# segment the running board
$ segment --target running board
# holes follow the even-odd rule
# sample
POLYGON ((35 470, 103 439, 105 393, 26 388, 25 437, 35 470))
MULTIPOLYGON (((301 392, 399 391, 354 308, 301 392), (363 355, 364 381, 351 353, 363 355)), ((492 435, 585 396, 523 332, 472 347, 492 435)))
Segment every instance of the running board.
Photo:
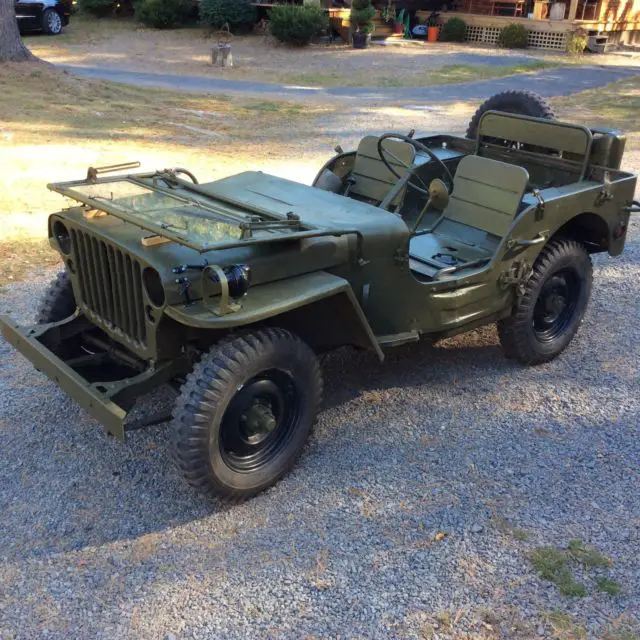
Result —
POLYGON ((414 330, 415 331, 404 332, 396 334, 392 334, 383 336, 377 336, 376 339, 380 347, 395 347, 410 343, 417 342, 420 340, 420 334, 414 330))

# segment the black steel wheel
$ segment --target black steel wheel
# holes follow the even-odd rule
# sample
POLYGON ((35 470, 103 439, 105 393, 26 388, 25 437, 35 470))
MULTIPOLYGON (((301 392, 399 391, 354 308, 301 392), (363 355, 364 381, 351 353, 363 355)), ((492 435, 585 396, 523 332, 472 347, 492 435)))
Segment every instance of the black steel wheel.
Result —
POLYGON ((540 342, 551 342, 559 337, 570 325, 580 298, 582 284, 578 272, 573 268, 566 268, 554 273, 543 285, 538 298, 534 307, 533 320, 533 327, 535 335, 540 342))
POLYGON ((499 336, 506 355, 525 364, 539 364, 552 360, 566 348, 577 331, 584 316, 590 296, 592 285, 592 267, 590 258, 583 245, 573 240, 560 238, 551 241, 541 252, 533 268, 532 274, 526 285, 524 294, 518 298, 511 316, 498 323, 499 336))
POLYGON ((45 293, 40 303, 36 317, 36 323, 41 324, 57 322, 65 319, 74 313, 77 307, 69 275, 67 271, 63 269, 50 284, 45 293))
POLYGON ((306 344, 286 330, 273 328, 259 330, 227 341, 211 349, 187 378, 176 404, 172 429, 172 447, 174 459, 186 480, 202 492, 235 502, 249 498, 272 485, 293 466, 302 451, 318 411, 322 393, 322 378, 316 356, 306 344))

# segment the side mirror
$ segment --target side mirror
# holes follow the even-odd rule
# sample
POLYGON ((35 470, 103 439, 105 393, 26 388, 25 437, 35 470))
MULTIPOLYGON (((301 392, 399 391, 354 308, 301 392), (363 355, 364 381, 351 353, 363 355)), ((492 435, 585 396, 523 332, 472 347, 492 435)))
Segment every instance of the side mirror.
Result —
POLYGON ((449 193, 446 184, 441 179, 437 178, 432 180, 429 186, 429 206, 441 211, 443 211, 447 206, 449 202, 449 193))
POLYGON ((428 191, 429 197, 422 210, 418 216, 411 231, 412 235, 416 234, 425 215, 430 208, 434 208, 442 213, 449 203, 449 192, 445 183, 440 179, 435 179, 430 183, 428 191))

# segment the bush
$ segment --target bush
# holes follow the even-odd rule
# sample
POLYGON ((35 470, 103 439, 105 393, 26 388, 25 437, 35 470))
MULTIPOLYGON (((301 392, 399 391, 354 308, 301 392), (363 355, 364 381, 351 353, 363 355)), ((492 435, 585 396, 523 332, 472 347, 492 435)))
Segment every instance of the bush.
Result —
POLYGON ((528 45, 528 30, 523 25, 517 24, 510 24, 503 28, 500 32, 498 39, 498 44, 503 47, 508 48, 526 48, 528 45))
POLYGON ((201 0, 200 5, 200 19, 207 25, 221 30, 227 23, 231 29, 246 26, 256 23, 258 18, 257 9, 246 0, 201 0))
POLYGON ((587 46, 588 41, 585 33, 577 32, 570 34, 567 40, 566 47, 567 52, 572 55, 578 55, 582 54, 585 50, 587 46))
POLYGON ((446 21, 441 29, 440 38, 445 41, 454 42, 462 42, 466 40, 466 30, 467 26, 464 20, 454 17, 446 21))
POLYGON ((140 0, 135 4, 134 15, 139 21, 149 26, 157 28, 168 28, 178 26, 187 22, 191 17, 193 8, 193 4, 191 0, 140 0))
POLYGON ((269 14, 269 31, 276 38, 282 42, 298 46, 306 46, 312 38, 327 28, 329 23, 327 14, 317 6, 281 5, 272 8, 269 14))
POLYGON ((353 0, 352 4, 352 8, 350 16, 350 21, 352 26, 356 32, 361 32, 372 33, 374 29, 373 19, 376 13, 375 9, 372 5, 371 0, 353 0))
POLYGON ((80 10, 84 13, 88 13, 97 17, 104 17, 113 14, 116 9, 116 0, 79 0, 80 10))

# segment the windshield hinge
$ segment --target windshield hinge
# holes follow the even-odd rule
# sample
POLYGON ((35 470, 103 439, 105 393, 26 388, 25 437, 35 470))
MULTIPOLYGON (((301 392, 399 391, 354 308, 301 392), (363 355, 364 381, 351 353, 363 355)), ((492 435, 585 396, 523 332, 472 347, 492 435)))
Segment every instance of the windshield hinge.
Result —
POLYGON ((545 205, 545 201, 541 194, 540 189, 535 188, 530 192, 536 199, 538 203, 536 208, 535 219, 537 221, 541 221, 544 217, 545 205))
POLYGON ((242 232, 241 239, 248 239, 253 237, 253 231, 268 230, 274 230, 286 228, 298 231, 302 229, 300 216, 291 211, 286 214, 286 219, 274 220, 264 220, 256 216, 246 222, 241 222, 239 226, 242 232))

